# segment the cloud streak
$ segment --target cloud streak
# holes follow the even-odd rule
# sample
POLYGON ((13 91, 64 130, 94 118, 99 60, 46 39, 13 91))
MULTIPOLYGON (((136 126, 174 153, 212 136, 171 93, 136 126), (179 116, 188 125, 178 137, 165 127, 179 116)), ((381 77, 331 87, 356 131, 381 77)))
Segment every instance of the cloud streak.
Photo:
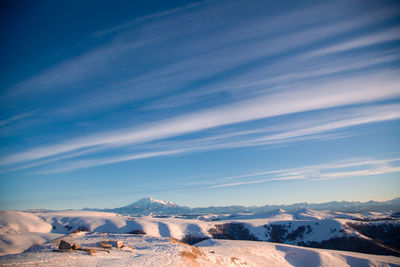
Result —
MULTIPOLYGON (((248 181, 249 180, 227 183, 220 183, 204 187, 210 189, 231 187, 279 181, 303 180, 310 181, 320 181, 338 179, 360 177, 400 172, 400 167, 396 166, 390 166, 391 163, 396 162, 400 162, 400 158, 388 158, 390 159, 374 160, 351 160, 347 163, 340 163, 334 162, 329 164, 305 166, 304 167, 288 169, 268 171, 247 174, 235 176, 235 178, 251 177, 260 176, 261 173, 264 173, 264 177, 269 177, 260 179, 248 181), (354 167, 358 167, 358 170, 348 171, 331 171, 338 169, 344 169, 351 166, 354 167), (385 166, 376 167, 375 164, 384 164, 385 166), (279 177, 276 177, 276 173, 279 173, 279 177)), ((221 181, 231 178, 229 176, 224 178, 213 179, 221 181)))
POLYGON ((130 144, 141 143, 173 137, 213 128, 260 119, 283 115, 316 110, 380 100, 388 99, 400 96, 399 88, 400 84, 398 78, 388 75, 358 79, 350 79, 312 88, 296 88, 296 91, 291 91, 272 93, 264 97, 223 106, 178 117, 132 129, 128 129, 121 131, 94 135, 69 141, 64 143, 41 147, 1 158, 1 165, 5 165, 44 158, 85 148, 96 146, 124 146, 130 144))
MULTIPOLYGON (((155 14, 105 30, 105 33, 120 32, 116 37, 106 39, 106 43, 95 47, 76 57, 56 65, 38 75, 19 84, 12 90, 12 94, 30 93, 37 91, 57 91, 71 89, 70 85, 82 80, 95 81, 99 75, 103 75, 106 86, 96 89, 96 96, 82 90, 82 86, 74 86, 78 95, 87 94, 91 96, 91 102, 84 102, 85 97, 79 97, 73 101, 75 109, 95 109, 109 105, 115 105, 136 100, 140 94, 144 98, 152 97, 186 87, 194 81, 206 79, 216 74, 257 61, 261 58, 267 57, 314 43, 353 30, 362 28, 398 16, 400 12, 398 7, 372 9, 352 14, 350 6, 342 3, 330 3, 310 5, 298 10, 286 10, 283 15, 270 14, 258 11, 256 7, 266 10, 268 5, 259 1, 252 1, 252 5, 237 2, 225 3, 221 1, 207 1, 155 14), (130 67, 124 60, 129 57, 132 61, 145 62, 143 58, 136 56, 143 52, 152 52, 154 59, 159 65, 156 70, 144 73, 124 73, 123 78, 115 80, 111 77, 115 74, 115 66, 130 67), (166 63, 164 57, 157 52, 159 46, 163 47, 177 36, 188 36, 193 37, 174 44, 170 52, 177 60, 166 63), (340 10, 345 15, 341 22, 333 21, 334 16, 320 11, 333 9, 340 10), (213 31, 220 28, 224 29, 212 34, 207 34, 208 46, 198 45, 204 32, 213 31), (293 23, 287 23, 294 19, 302 23, 294 30, 293 23), (238 21, 238 9, 246 15, 238 21), (143 48, 152 46, 156 47, 155 51, 149 51, 143 48), (110 94, 115 91, 119 92, 120 97, 110 94), (198 38, 194 33, 200 33, 198 38), (106 79, 111 72, 113 75, 106 79), (277 36, 280 31, 284 33, 277 36), (321 26, 315 27, 316 23, 321 26), (102 103, 97 105, 92 103, 102 103)), ((69 109, 65 107, 57 107, 62 110, 69 109)), ((396 30, 392 36, 398 36, 396 30)), ((382 35, 389 36, 389 32, 382 35)))
POLYGON ((375 45, 387 42, 395 41, 400 39, 400 27, 394 27, 387 29, 382 32, 371 34, 367 36, 360 37, 356 39, 348 41, 335 45, 319 50, 311 52, 308 56, 317 56, 324 55, 332 53, 336 53, 350 50, 362 47, 366 47, 368 46, 375 45))
MULTIPOLYGON (((147 149, 147 152, 138 152, 131 154, 121 156, 86 160, 78 160, 68 163, 64 163, 62 167, 39 172, 45 174, 63 172, 126 161, 155 157, 175 155, 204 151, 245 147, 264 146, 278 144, 285 144, 302 140, 317 140, 325 137, 325 134, 335 132, 355 126, 391 120, 400 119, 400 107, 397 103, 392 105, 373 106, 351 109, 344 111, 329 112, 323 116, 309 121, 293 122, 286 125, 271 126, 266 128, 257 128, 246 131, 231 131, 227 134, 223 134, 211 135, 205 138, 196 138, 185 141, 170 141, 139 146, 142 149, 147 149)), ((274 172, 251 174, 251 176, 258 176, 275 173, 274 172)), ((228 179, 243 178, 247 176, 234 176, 225 178, 228 179)), ((337 167, 350 167, 349 163, 345 163, 348 165, 341 165, 337 167)), ((366 165, 372 162, 365 162, 366 165)), ((339 138, 344 137, 339 134, 339 138)))
MULTIPOLYGON (((135 106, 124 116, 113 116, 123 127, 105 125, 104 129, 85 134, 78 138, 51 136, 53 142, 42 141, 34 145, 16 147, 15 152, 0 156, 0 165, 7 172, 62 162, 63 166, 38 171, 42 173, 63 172, 126 161, 211 150, 284 144, 302 141, 345 137, 344 130, 354 126, 399 119, 399 105, 393 104, 370 105, 379 101, 400 100, 400 80, 398 73, 399 49, 389 44, 400 39, 400 27, 395 23, 389 26, 384 23, 398 17, 400 10, 398 6, 387 6, 368 3, 362 6, 353 3, 339 2, 307 4, 297 9, 288 8, 276 15, 264 1, 252 1, 251 5, 240 2, 207 1, 176 8, 129 21, 93 34, 102 41, 79 55, 44 70, 39 74, 19 83, 8 91, 11 96, 25 104, 30 101, 58 119, 63 116, 84 115, 91 110, 108 109, 143 100, 142 106, 135 106), (333 120, 323 116, 313 119, 328 110, 340 108, 345 111, 336 113, 333 120), (284 122, 285 118, 306 113, 303 122, 284 122), (51 94, 71 90, 65 99, 51 98, 51 94), (284 120, 268 127, 269 119, 282 117, 284 120), (351 58, 335 54, 356 50, 351 58), (170 108, 179 110, 169 117, 163 110, 170 108), (140 123, 133 123, 126 118, 139 116, 140 123), (140 117, 138 110, 149 112, 150 117, 140 117), (364 109, 352 109, 352 105, 369 105, 364 109), (249 129, 245 125, 253 123, 260 124, 249 129), (47 104, 39 100, 50 98, 47 104), (201 42, 206 36, 207 46, 201 42), (29 100, 36 93, 37 99, 29 100), (366 52, 362 49, 374 46, 366 52), (197 103, 206 103, 199 108, 197 103), (381 49, 382 43, 388 47, 381 49), (192 136, 202 134, 202 138, 192 136)), ((17 116, 0 122, 0 127, 24 117, 17 116)))
POLYGON ((13 122, 24 118, 29 117, 33 115, 33 113, 26 113, 22 114, 16 115, 10 118, 3 120, 0 121, 0 127, 2 127, 9 124, 13 122))

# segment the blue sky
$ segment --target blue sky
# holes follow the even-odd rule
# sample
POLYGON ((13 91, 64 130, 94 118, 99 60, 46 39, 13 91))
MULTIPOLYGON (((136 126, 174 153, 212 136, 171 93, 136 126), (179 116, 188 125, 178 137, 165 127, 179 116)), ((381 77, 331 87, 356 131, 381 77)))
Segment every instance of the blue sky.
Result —
POLYGON ((23 4, 10 1, 2 3, 0 28, 3 40, 0 46, 1 87, 0 108, 0 209, 116 207, 128 204, 144 196, 151 196, 189 206, 285 204, 299 202, 386 200, 400 196, 400 2, 393 1, 222 1, 191 1, 120 1, 117 6, 109 1, 37 1, 23 4))

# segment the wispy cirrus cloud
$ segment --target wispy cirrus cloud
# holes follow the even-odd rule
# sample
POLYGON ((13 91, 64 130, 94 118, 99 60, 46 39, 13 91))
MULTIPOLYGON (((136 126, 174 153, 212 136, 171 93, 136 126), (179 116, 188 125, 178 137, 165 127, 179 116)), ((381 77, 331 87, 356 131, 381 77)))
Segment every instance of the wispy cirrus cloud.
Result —
POLYGON ((268 4, 256 0, 252 6, 241 2, 208 1, 185 6, 129 21, 94 34, 104 39, 100 44, 79 55, 56 65, 16 85, 10 94, 18 98, 38 93, 38 98, 45 98, 52 93, 71 90, 71 98, 54 98, 44 107, 58 119, 60 115, 80 114, 92 110, 106 109, 145 99, 152 99, 137 109, 149 111, 158 118, 149 123, 131 123, 123 116, 118 117, 120 124, 128 127, 111 127, 77 138, 62 138, 57 142, 48 143, 44 141, 38 145, 1 156, 0 165, 11 171, 39 166, 69 159, 64 168, 55 168, 43 171, 49 173, 69 171, 131 160, 226 148, 261 146, 327 138, 343 137, 343 130, 354 126, 399 119, 399 106, 391 104, 371 107, 375 112, 347 109, 349 105, 368 104, 379 101, 400 99, 400 81, 397 68, 392 65, 400 60, 398 48, 392 47, 357 53, 352 57, 331 57, 333 53, 356 50, 369 46, 389 43, 400 39, 399 26, 375 27, 400 15, 400 7, 361 8, 357 5, 338 2, 308 4, 299 9, 286 9, 278 15, 268 9, 268 4), (295 128, 294 123, 283 130, 285 123, 278 123, 273 130, 260 126, 250 130, 240 129, 241 124, 277 117, 314 111, 313 117, 321 111, 339 107, 349 112, 336 119, 305 120, 295 128), (133 153, 101 158, 96 156, 100 152, 111 152, 120 149, 133 150, 133 153), (172 116, 165 116, 163 109, 174 108, 186 108, 172 116), (391 66, 379 71, 361 72, 367 68, 376 68, 385 64, 391 66), (229 128, 225 134, 210 134, 209 131, 229 128), (208 104, 200 109, 189 106, 203 101, 208 104), (330 9, 341 11, 340 21, 333 12, 321 12, 330 9), (191 134, 205 133, 205 138, 190 138, 191 134), (169 140, 187 135, 189 140, 169 140), (200 41, 207 36, 207 46, 200 41), (356 38, 351 33, 360 30, 356 38), (151 54, 151 66, 147 65, 151 54), (290 19, 299 23, 294 25, 290 19))
POLYGON ((7 119, 1 120, 0 123, 0 127, 7 125, 13 122, 24 118, 29 117, 33 115, 33 113, 29 112, 31 113, 26 113, 13 116, 7 119))
POLYGON ((106 165, 120 162, 129 161, 148 158, 179 154, 185 152, 184 150, 175 149, 175 150, 160 151, 150 152, 138 153, 131 155, 117 156, 105 158, 87 160, 83 160, 77 161, 72 164, 68 164, 64 167, 56 169, 52 169, 45 171, 40 171, 36 173, 40 174, 48 174, 55 173, 66 172, 79 169, 83 169, 92 167, 97 166, 106 165))
POLYGON ((325 180, 334 179, 345 178, 363 176, 376 175, 380 174, 391 173, 400 172, 400 167, 380 167, 382 168, 375 169, 371 169, 352 171, 345 172, 327 173, 323 174, 320 178, 314 180, 325 180))
MULTIPOLYGON (((297 55, 282 59, 277 62, 273 62, 265 66, 261 66, 252 72, 238 75, 222 82, 218 82, 204 88, 174 95, 157 100, 144 108, 148 110, 154 110, 175 108, 208 101, 221 95, 225 95, 229 97, 233 100, 253 97, 257 95, 262 95, 271 90, 279 90, 286 89, 293 86, 301 86, 305 83, 310 85, 319 84, 328 80, 334 80, 341 79, 350 73, 363 71, 368 68, 375 67, 398 62, 400 59, 400 49, 390 49, 390 50, 371 52, 367 56, 363 54, 359 55, 354 55, 350 58, 346 57, 334 58, 330 57, 328 60, 322 61, 317 57, 307 53, 297 55)), ((329 53, 319 53, 319 56, 329 56, 329 53)), ((348 47, 348 49, 354 49, 354 47, 348 47)))
POLYGON ((374 45, 382 43, 400 40, 400 27, 396 26, 385 30, 380 32, 371 34, 337 44, 312 52, 305 56, 317 56, 324 55, 332 53, 341 52, 368 46, 374 45))
POLYGON ((248 181, 237 182, 221 184, 215 185, 211 185, 207 187, 209 188, 220 188, 237 186, 246 185, 256 184, 268 182, 279 181, 298 180, 302 180, 306 178, 306 176, 300 175, 293 175, 291 176, 282 177, 276 178, 271 178, 263 179, 248 181))
MULTIPOLYGON (((259 1, 252 1, 252 5, 236 2, 226 3, 219 1, 209 1, 190 5, 148 16, 139 23, 124 23, 105 32, 118 32, 117 36, 105 39, 104 44, 92 48, 78 56, 56 65, 29 79, 18 84, 10 93, 15 95, 28 94, 39 91, 51 91, 73 90, 79 96, 51 109, 64 111, 64 114, 71 114, 75 110, 79 112, 97 109, 163 95, 168 92, 176 92, 188 87, 195 81, 201 81, 223 72, 253 64, 259 64, 261 58, 268 58, 279 53, 292 52, 300 47, 304 47, 345 32, 369 26, 399 15, 400 11, 397 7, 370 9, 354 14, 350 12, 352 6, 339 3, 310 4, 299 10, 288 9, 283 15, 277 15, 273 12, 269 13, 267 4, 259 1), (120 72, 123 69, 136 69, 127 60, 140 64, 146 64, 147 59, 139 55, 151 53, 156 68, 145 72, 137 71, 120 72), (328 9, 340 10, 345 14, 340 23, 332 15, 320 11, 328 9), (86 88, 88 82, 96 82, 98 75, 102 76, 103 86, 96 86, 96 94, 86 88), (164 55, 157 52, 164 45, 174 59, 166 61, 164 55), (194 37, 168 45, 177 36, 187 36, 194 37), (208 46, 203 46, 200 42, 206 33, 208 46), (239 9, 244 15, 238 22, 236 14, 239 9), (301 22, 296 28, 289 21, 294 20, 301 22), (85 82, 80 86, 75 82, 85 82), (259 12, 255 7, 261 7, 259 12), (154 47, 154 52, 150 47, 154 47)), ((303 53, 306 51, 299 51, 295 53, 303 53)), ((266 76, 263 72, 260 77, 266 76)), ((254 66, 255 71, 259 68, 254 66)))
POLYGON ((278 170, 266 171, 235 176, 234 178, 245 178, 262 176, 261 178, 254 180, 248 180, 248 179, 236 182, 222 182, 225 180, 230 180, 232 177, 213 178, 213 184, 205 187, 211 189, 231 187, 280 181, 287 181, 302 180, 312 182, 327 180, 360 177, 400 172, 400 167, 391 164, 396 163, 400 163, 400 158, 379 159, 379 160, 367 159, 351 159, 339 162, 334 162, 326 164, 317 165, 313 165, 296 168, 278 170), (350 167, 356 168, 356 170, 348 171, 342 171, 350 167))
MULTIPOLYGON (((86 159, 82 160, 77 159, 71 162, 62 163, 62 167, 54 167, 44 171, 38 171, 42 174, 57 173, 70 171, 97 166, 105 165, 134 160, 154 157, 167 156, 204 151, 245 147, 252 147, 273 145, 280 144, 287 144, 304 140, 315 140, 324 139, 328 133, 332 133, 338 138, 343 138, 341 131, 355 126, 391 120, 400 119, 400 107, 397 103, 392 105, 372 106, 356 108, 351 108, 344 110, 328 112, 322 116, 307 120, 289 122, 285 125, 279 124, 266 127, 256 128, 245 131, 236 131, 233 129, 228 129, 228 133, 220 134, 211 134, 207 137, 203 138, 193 138, 186 141, 164 141, 140 145, 139 147, 133 146, 133 150, 140 148, 141 152, 137 152, 103 158, 86 159)), ((249 176, 257 176, 269 174, 279 174, 280 171, 272 171, 270 172, 263 172, 254 174, 229 177, 227 179, 243 178, 249 176)), ((361 163, 354 164, 347 162, 346 164, 325 166, 313 166, 316 168, 340 168, 356 166, 361 163)), ((378 163, 377 161, 371 162, 365 161, 364 164, 374 164, 378 163)), ((43 164, 48 162, 44 159, 43 164)), ((42 165, 40 162, 35 165, 42 165)), ((75 156, 71 154, 71 159, 75 156)), ((84 151, 78 155, 84 154, 84 151)))
POLYGON ((135 19, 107 29, 94 33, 94 36, 99 37, 103 37, 101 36, 112 34, 119 33, 122 31, 128 30, 138 26, 138 24, 151 20, 158 19, 172 15, 175 15, 181 12, 187 11, 205 4, 208 2, 209 3, 213 1, 203 1, 200 3, 195 3, 189 4, 185 6, 172 9, 140 17, 135 19))
POLYGON ((282 115, 323 109, 387 99, 400 96, 398 79, 392 75, 385 74, 367 78, 350 79, 312 88, 297 88, 295 92, 287 91, 272 93, 264 97, 231 104, 174 118, 159 122, 145 125, 141 127, 114 132, 98 134, 53 145, 45 146, 1 158, 1 165, 4 165, 40 159, 85 148, 96 146, 118 146, 125 146, 131 144, 148 142, 191 133, 213 128, 282 115))

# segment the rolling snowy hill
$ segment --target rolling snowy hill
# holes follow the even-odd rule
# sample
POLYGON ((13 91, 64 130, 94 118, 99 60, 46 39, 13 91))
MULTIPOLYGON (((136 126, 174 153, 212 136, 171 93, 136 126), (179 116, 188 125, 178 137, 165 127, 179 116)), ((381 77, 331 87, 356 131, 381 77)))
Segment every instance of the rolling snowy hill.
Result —
POLYGON ((400 225, 400 219, 391 217, 387 213, 359 214, 351 214, 327 211, 317 211, 307 209, 294 212, 279 210, 262 214, 243 214, 216 219, 206 220, 214 215, 204 216, 200 219, 189 219, 178 216, 174 217, 146 216, 135 217, 105 212, 79 211, 37 212, 33 213, 8 211, 2 213, 2 217, 7 218, 2 220, 0 238, 0 255, 18 253, 28 249, 31 245, 41 243, 78 230, 82 231, 121 234, 143 234, 154 237, 170 237, 191 244, 207 239, 249 240, 281 243, 311 247, 336 249, 384 255, 400 255, 399 251, 400 243, 399 239, 400 225))
POLYGON ((207 213, 152 198, 145 198, 124 207, 112 210, 119 212, 93 211, 55 211, 37 210, 29 212, 15 211, 0 211, 0 265, 33 265, 58 266, 62 263, 80 266, 119 266, 123 265, 146 266, 400 266, 400 219, 394 210, 379 212, 362 208, 362 212, 353 213, 330 210, 315 210, 299 205, 288 210, 281 208, 267 211, 254 206, 243 212, 237 212, 241 207, 204 208, 217 213, 207 213), (70 253, 53 252, 61 239, 85 246, 95 247, 103 240, 121 240, 127 245, 125 250, 113 249, 107 252, 100 250, 92 258, 84 251, 74 251, 70 253), (231 213, 221 213, 222 210, 235 211, 231 213))

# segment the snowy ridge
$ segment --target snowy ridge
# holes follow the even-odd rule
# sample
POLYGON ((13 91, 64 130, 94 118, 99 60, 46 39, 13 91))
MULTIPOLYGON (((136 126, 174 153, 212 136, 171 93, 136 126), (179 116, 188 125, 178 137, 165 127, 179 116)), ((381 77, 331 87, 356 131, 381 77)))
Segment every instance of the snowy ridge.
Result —
MULTIPOLYGON (((77 230, 118 234, 133 234, 140 233, 155 237, 169 237, 194 243, 206 238, 215 238, 245 240, 254 240, 283 243, 294 245, 318 246, 321 242, 329 242, 340 238, 342 243, 351 237, 357 242, 372 247, 364 251, 370 253, 398 255, 396 253, 385 249, 374 243, 374 239, 382 237, 370 237, 363 232, 366 226, 381 227, 383 231, 400 229, 400 219, 388 217, 387 213, 373 213, 371 218, 361 214, 349 214, 327 211, 316 211, 308 209, 304 209, 296 212, 289 212, 282 210, 278 210, 262 214, 244 214, 218 217, 214 215, 213 220, 174 217, 144 216, 136 217, 126 216, 114 213, 82 211, 37 212, 33 213, 21 212, 6 212, 8 219, 2 221, 0 241, 0 253, 5 254, 22 252, 34 243, 42 243, 50 238, 42 238, 43 235, 65 235, 77 230), (42 230, 41 238, 32 238, 14 245, 11 253, 5 240, 28 232, 38 236, 37 229, 42 230), (27 226, 16 226, 11 221, 19 221, 27 226)), ((390 233, 388 232, 390 242, 396 246, 396 240, 390 240, 390 233)))

